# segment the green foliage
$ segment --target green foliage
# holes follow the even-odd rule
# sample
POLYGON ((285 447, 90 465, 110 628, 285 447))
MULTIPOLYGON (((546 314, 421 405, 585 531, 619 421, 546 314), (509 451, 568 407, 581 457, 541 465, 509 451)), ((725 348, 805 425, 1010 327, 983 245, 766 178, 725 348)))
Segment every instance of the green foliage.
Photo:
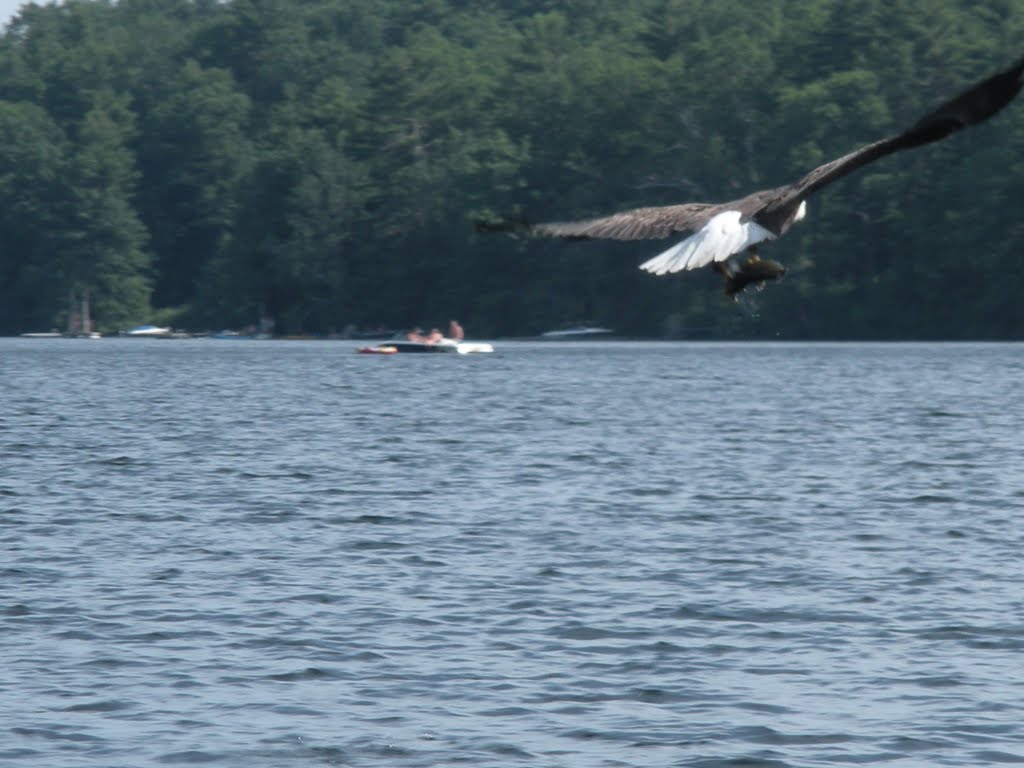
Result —
POLYGON ((956 89, 1024 54, 1024 1, 763 0, 755 6, 735 0, 478 0, 193 0, 70 0, 61 5, 26 5, 0 43, 0 334, 65 325, 70 297, 89 296, 97 326, 106 331, 154 320, 198 329, 247 326, 269 315, 280 333, 326 333, 352 327, 440 325, 457 316, 473 335, 536 333, 565 323, 591 321, 643 336, 790 338, 1015 338, 1024 332, 1016 280, 1024 268, 1024 228, 1015 214, 1024 189, 1024 119, 1018 103, 990 123, 945 142, 873 164, 811 199, 809 218, 769 251, 790 268, 786 280, 738 307, 725 298, 711 273, 653 279, 635 267, 668 243, 569 243, 479 235, 471 220, 523 215, 532 220, 597 215, 628 206, 725 199, 789 181, 818 163, 897 130, 956 89))
POLYGON ((66 137, 41 107, 25 102, 0 102, 0 207, 0 328, 9 332, 24 327, 49 328, 59 323, 58 312, 65 307, 64 286, 49 273, 50 262, 63 222, 59 199, 63 192, 62 178, 69 148, 66 137))
POLYGON ((65 169, 65 180, 68 197, 58 241, 49 257, 53 277, 67 290, 91 295, 99 330, 112 330, 142 321, 147 308, 150 288, 148 273, 149 257, 144 249, 146 234, 133 205, 136 177, 133 156, 127 147, 133 122, 131 113, 121 99, 105 93, 99 103, 87 112, 78 126, 65 169))

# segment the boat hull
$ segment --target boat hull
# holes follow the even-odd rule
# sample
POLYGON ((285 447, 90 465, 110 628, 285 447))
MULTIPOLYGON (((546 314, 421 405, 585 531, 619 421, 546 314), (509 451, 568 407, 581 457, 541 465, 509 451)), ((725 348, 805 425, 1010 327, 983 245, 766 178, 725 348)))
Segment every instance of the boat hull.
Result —
POLYGON ((540 338, 544 340, 577 340, 601 338, 606 338, 613 335, 614 331, 608 328, 588 326, 577 327, 550 331, 540 334, 540 338))
POLYGON ((447 353, 464 354, 493 352, 493 346, 485 342, 457 342, 448 340, 436 343, 427 343, 407 341, 391 341, 374 347, 360 347, 356 351, 362 354, 430 354, 447 353))

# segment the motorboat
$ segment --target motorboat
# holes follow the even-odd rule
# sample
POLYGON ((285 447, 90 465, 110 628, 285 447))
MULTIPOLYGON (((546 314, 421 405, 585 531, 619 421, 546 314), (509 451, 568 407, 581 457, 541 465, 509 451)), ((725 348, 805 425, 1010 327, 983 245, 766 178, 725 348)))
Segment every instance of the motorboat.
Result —
POLYGON ((607 337, 613 335, 614 331, 608 328, 591 326, 578 326, 574 327, 549 331, 540 334, 539 338, 546 340, 574 340, 589 339, 607 337))
POLYGON ((454 353, 458 354, 485 353, 494 352, 493 347, 490 343, 459 341, 445 338, 437 342, 424 342, 405 340, 390 340, 375 346, 358 347, 356 351, 363 354, 431 353, 454 353))
POLYGON ((169 327, 163 327, 148 324, 141 325, 121 333, 122 336, 135 337, 152 338, 169 337, 172 335, 172 329, 169 327))

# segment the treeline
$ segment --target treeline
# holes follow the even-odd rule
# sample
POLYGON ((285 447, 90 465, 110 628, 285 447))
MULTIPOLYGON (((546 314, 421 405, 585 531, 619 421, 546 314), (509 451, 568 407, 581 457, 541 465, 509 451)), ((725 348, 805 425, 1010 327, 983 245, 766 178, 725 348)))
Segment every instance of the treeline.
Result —
POLYGON ((820 162, 898 129, 956 90, 1024 54, 1024 0, 843 0, 407 0, 119 0, 115 3, 73 0, 58 6, 25 5, 0 40, 0 335, 65 326, 72 302, 87 296, 96 325, 107 332, 150 321, 195 330, 245 326, 269 316, 285 334, 446 323, 455 316, 475 335, 525 335, 584 320, 640 336, 811 338, 1017 338, 1024 334, 1024 218, 1024 98, 990 123, 937 145, 882 160, 809 201, 809 218, 770 250, 791 269, 784 282, 736 306, 710 273, 655 279, 636 268, 666 243, 568 243, 476 234, 473 220, 522 215, 534 220, 603 214, 625 206, 726 199, 788 181, 820 162))

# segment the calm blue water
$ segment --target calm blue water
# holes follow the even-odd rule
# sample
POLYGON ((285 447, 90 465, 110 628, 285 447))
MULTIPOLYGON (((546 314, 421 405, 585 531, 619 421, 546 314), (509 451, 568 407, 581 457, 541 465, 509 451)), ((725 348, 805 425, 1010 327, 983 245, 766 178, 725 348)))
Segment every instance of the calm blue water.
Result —
POLYGON ((1024 345, 784 345, 500 343, 494 356, 360 356, 347 343, 0 339, 0 764, 7 766, 581 766, 971 766, 1024 762, 1024 345))

